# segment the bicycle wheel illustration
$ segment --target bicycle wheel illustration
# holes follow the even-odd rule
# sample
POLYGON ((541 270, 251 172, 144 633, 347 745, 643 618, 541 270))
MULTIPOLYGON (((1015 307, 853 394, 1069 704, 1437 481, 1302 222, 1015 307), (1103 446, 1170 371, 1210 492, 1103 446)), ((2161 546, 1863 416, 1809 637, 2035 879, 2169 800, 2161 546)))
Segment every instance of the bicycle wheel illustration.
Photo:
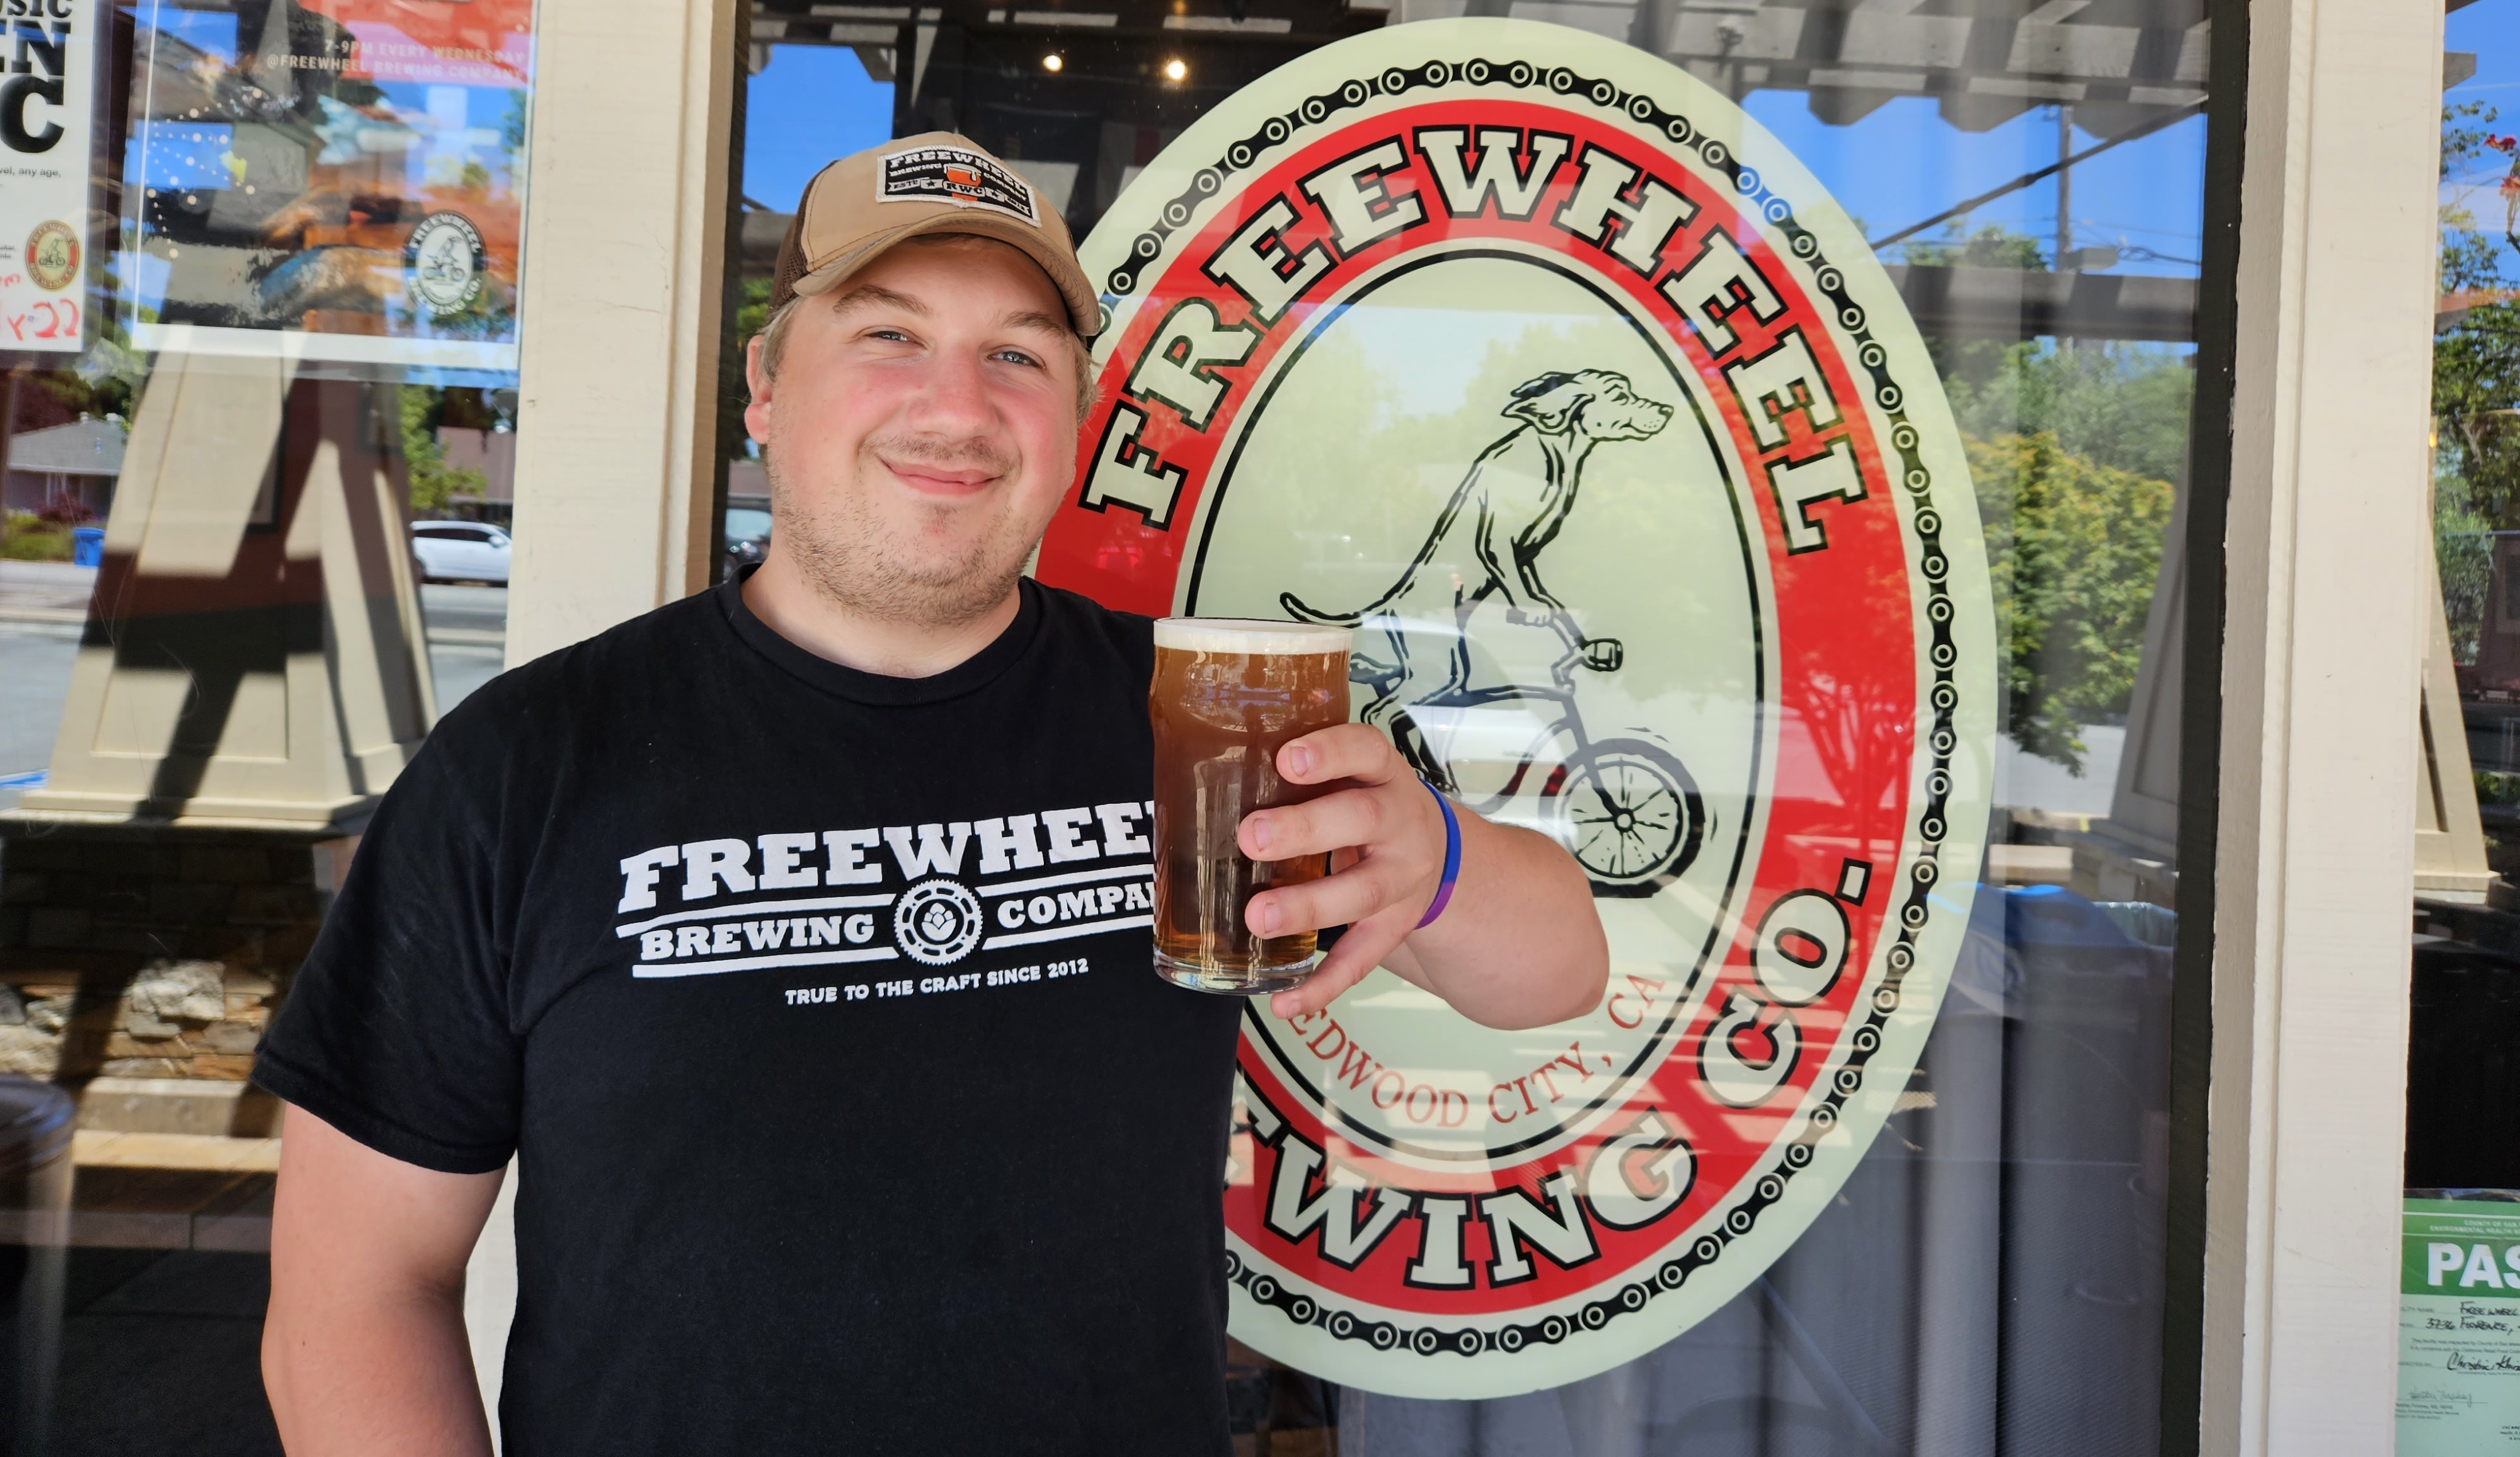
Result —
POLYGON ((1659 746, 1638 739, 1609 739, 1591 744, 1552 776, 1551 791, 1559 804, 1568 833, 1569 848, 1600 896, 1626 898, 1647 897, 1685 870, 1698 851, 1705 828, 1705 813, 1697 785, 1678 760, 1659 746))

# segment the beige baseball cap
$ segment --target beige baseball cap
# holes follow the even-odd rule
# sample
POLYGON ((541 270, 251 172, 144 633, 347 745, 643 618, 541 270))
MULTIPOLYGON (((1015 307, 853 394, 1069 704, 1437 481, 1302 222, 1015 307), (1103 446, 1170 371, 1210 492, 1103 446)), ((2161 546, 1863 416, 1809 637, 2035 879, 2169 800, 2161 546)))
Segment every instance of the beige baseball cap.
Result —
POLYGON ((770 303, 774 310, 797 295, 818 295, 835 288, 894 244, 920 235, 958 233, 991 238, 1021 249, 1041 267, 1064 298, 1076 332, 1090 338, 1098 330, 1098 299, 1079 265, 1064 221, 1026 179, 962 135, 939 131, 895 140, 830 163, 811 181, 780 249, 770 303))

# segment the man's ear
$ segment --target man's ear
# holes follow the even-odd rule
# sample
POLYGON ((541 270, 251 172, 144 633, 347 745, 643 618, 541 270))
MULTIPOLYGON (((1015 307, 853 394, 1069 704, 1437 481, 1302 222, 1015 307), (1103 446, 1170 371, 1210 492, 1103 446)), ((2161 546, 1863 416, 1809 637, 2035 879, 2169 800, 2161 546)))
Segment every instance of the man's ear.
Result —
POLYGON ((1560 433, 1567 429, 1573 418, 1593 396, 1574 375, 1562 373, 1552 373, 1535 378, 1512 390, 1513 402, 1502 412, 1507 418, 1526 420, 1544 433, 1560 433))
POLYGON ((767 443, 769 411, 774 387, 772 379, 762 365, 764 340, 757 334, 747 341, 744 370, 749 398, 742 415, 748 435, 756 441, 767 443))

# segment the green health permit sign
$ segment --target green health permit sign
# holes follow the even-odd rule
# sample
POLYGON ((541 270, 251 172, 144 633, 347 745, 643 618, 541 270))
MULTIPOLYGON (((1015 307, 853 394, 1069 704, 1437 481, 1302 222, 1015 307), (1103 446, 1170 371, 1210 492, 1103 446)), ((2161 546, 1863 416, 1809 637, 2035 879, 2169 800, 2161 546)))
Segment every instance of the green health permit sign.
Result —
POLYGON ((2401 1358, 2396 1449, 2400 1457, 2476 1457, 2480 1454, 2520 1453, 2520 1202, 2408 1198, 2405 1203, 2402 1265, 2401 1358))

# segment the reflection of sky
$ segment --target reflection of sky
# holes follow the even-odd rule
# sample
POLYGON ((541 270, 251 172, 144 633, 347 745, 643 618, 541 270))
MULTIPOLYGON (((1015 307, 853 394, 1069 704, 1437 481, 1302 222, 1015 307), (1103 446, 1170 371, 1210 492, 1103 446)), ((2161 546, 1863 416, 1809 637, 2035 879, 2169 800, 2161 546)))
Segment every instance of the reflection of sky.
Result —
POLYGON ((1540 314, 1508 309, 1395 307, 1370 301, 1350 307, 1338 326, 1372 373, 1389 391, 1389 409, 1393 415, 1447 415, 1457 410, 1485 367, 1491 347, 1520 348, 1524 336, 1564 331, 1586 321, 1561 314, 1540 314))
POLYGON ((232 148, 233 128, 225 123, 183 121, 159 123, 136 130, 127 144, 126 178, 136 176, 147 186, 161 189, 224 189, 232 180, 219 159, 232 148))
MULTIPOLYGON (((1931 99, 1896 99, 1850 126, 1827 126, 1812 116, 1801 93, 1759 92, 1745 108, 1791 149, 1872 236, 1882 236, 2056 159, 2054 110, 2038 107, 1985 133, 1968 133, 1942 122, 1931 99)), ((773 46, 771 65, 749 80, 742 193, 775 210, 789 210, 816 170, 831 159, 890 137, 893 86, 870 81, 852 52, 835 46, 773 46)), ((2137 245, 2166 256, 2162 261, 2126 260, 2117 272, 2193 276, 2197 254, 2200 243, 2204 123, 2198 117, 2115 149, 2073 168, 2074 243, 2137 245)), ((1973 225, 1999 223, 2053 245, 2057 189, 2052 178, 2009 194, 1973 213, 1973 225)), ((2507 9, 2520 0, 2486 0, 2452 18, 2453 25, 2472 11, 2507 9)), ((2086 150, 2099 139, 2078 130, 2074 150, 2086 150)))
MULTIPOLYGON (((352 162, 367 155, 402 155, 407 179, 415 187, 460 187, 467 163, 478 162, 491 172, 494 188, 505 179, 506 157, 498 125, 512 93, 503 89, 401 85, 385 87, 387 118, 323 99, 325 119, 317 128, 326 145, 317 161, 326 165, 352 162), (493 125, 470 125, 471 118, 486 115, 493 125)), ((160 119, 134 131, 125 172, 158 189, 212 190, 235 185, 222 159, 233 148, 234 128, 227 123, 160 119)))
POLYGON ((2445 94, 2445 101, 2452 104, 2486 100, 2502 110, 2501 127, 2506 132, 2520 131, 2520 5, 2513 0, 2482 0, 2452 12, 2446 19, 2446 50, 2475 54, 2478 66, 2475 75, 2445 94))
MULTIPOLYGON (((1942 121, 1930 98, 1897 98, 1851 125, 1825 125, 1812 115, 1802 94, 1769 91, 1750 96, 1744 108, 1795 154, 1872 238, 1883 237, 2057 159, 2057 131, 2053 108, 2036 108, 1985 133, 1968 133, 1942 121)), ((2195 260, 2200 246, 2204 120, 2199 116, 2124 145, 2072 168, 2073 245, 2134 244, 2167 256, 2161 261, 2127 261, 2115 272, 2195 276, 2195 260)), ((1971 230, 1993 223, 2032 236, 2051 250, 2056 231, 2057 183, 2051 178, 1998 198, 1971 214, 1971 230)), ((2099 140, 2078 129, 2073 150, 2086 151, 2099 140)), ((1945 231, 1939 227, 1922 236, 1934 240, 1945 231)), ((1884 261, 1898 261, 1893 247, 1884 261)))
MULTIPOLYGON (((2451 14, 2447 20, 2447 50, 2476 54, 2478 70, 2472 77, 2445 93, 2445 106, 2483 102, 2499 115, 2491 124, 2503 135, 2520 134, 2520 0, 2480 0, 2451 14)), ((2504 207, 2496 189, 2510 169, 2511 159, 2496 153, 2472 161, 2442 185, 2441 199, 2446 204, 2465 207, 2490 237, 2504 227, 2504 207)), ((2520 260, 2507 247, 2500 253, 2505 279, 2520 277, 2520 260)), ((2482 118, 2462 118, 2462 125, 2477 126, 2482 118)))
POLYGON ((196 11, 152 5, 146 13, 146 22, 160 33, 176 37, 232 65, 238 52, 238 17, 232 12, 196 11))
POLYGON ((125 290, 143 302, 154 306, 162 298, 171 271, 171 264, 166 260, 140 250, 118 250, 115 254, 115 271, 125 290))
POLYGON ((465 163, 477 161, 498 178, 507 169, 500 126, 514 93, 506 87, 473 87, 458 85, 395 83, 379 87, 400 120, 419 134, 411 155, 412 179, 417 185, 446 187, 460 185, 465 163))
POLYGON ((855 53, 842 47, 775 45, 770 66, 749 78, 742 194, 779 212, 792 211, 808 182, 825 163, 890 138, 894 85, 871 81, 855 53))

